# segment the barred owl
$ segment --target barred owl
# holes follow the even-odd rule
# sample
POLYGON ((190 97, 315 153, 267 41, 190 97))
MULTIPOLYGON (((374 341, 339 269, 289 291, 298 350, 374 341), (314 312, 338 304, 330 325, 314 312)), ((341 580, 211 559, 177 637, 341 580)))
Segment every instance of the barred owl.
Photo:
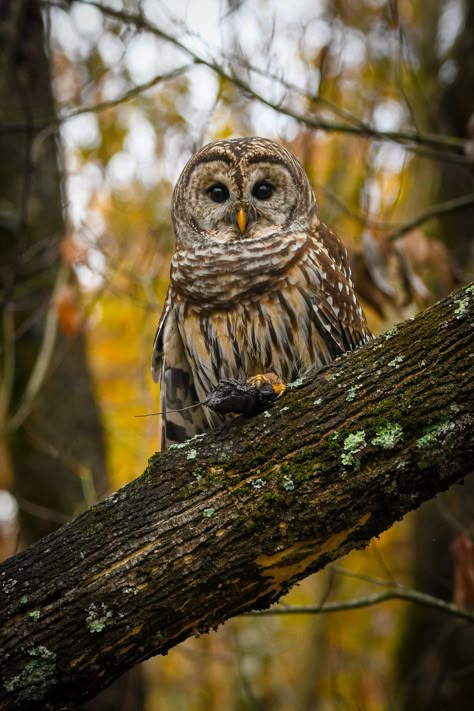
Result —
POLYGON ((177 183, 173 194, 172 213, 176 244, 170 271, 170 284, 154 342, 152 364, 153 378, 161 383, 162 449, 212 427, 222 420, 222 416, 201 405, 182 411, 177 411, 204 400, 222 378, 247 379, 262 373, 264 381, 287 383, 329 362, 342 353, 367 342, 370 336, 363 313, 356 299, 346 251, 336 235, 318 219, 314 195, 303 167, 290 152, 277 143, 258 137, 213 141, 190 158, 177 183))

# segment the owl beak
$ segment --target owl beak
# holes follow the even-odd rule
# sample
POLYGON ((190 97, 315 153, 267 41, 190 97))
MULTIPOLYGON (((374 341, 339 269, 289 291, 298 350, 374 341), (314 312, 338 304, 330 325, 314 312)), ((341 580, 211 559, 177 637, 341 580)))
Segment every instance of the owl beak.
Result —
POLYGON ((246 211, 241 206, 237 211, 236 216, 237 226, 238 224, 239 229, 242 234, 244 233, 246 228, 248 219, 247 216, 246 211))

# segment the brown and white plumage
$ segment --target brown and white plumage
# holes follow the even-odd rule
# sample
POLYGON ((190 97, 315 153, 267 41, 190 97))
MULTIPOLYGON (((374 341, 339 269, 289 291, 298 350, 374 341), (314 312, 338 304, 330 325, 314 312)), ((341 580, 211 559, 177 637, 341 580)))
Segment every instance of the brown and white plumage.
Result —
POLYGON ((335 234, 317 218, 314 194, 301 164, 282 146, 264 138, 251 137, 213 142, 193 156, 184 168, 174 191, 172 211, 177 246, 171 264, 170 285, 154 343, 152 370, 154 379, 161 381, 161 407, 163 414, 162 448, 216 425, 223 418, 202 406, 179 412, 174 411, 205 399, 222 378, 246 379, 258 373, 275 373, 282 382, 289 382, 313 369, 326 364, 342 353, 367 342, 370 337, 364 316, 356 298, 345 249, 335 234))

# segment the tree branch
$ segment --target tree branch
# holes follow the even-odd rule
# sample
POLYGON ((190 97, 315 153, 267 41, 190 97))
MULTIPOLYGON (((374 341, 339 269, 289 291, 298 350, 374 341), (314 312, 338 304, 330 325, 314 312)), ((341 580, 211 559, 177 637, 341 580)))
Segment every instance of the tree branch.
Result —
MULTIPOLYGON (((188 56, 197 65, 206 66, 220 77, 236 86, 245 94, 273 110, 313 129, 344 134, 355 135, 378 140, 384 140, 398 143, 413 151, 420 152, 427 157, 462 163, 467 162, 463 153, 468 141, 456 136, 444 135, 413 130, 379 131, 365 122, 356 118, 352 119, 356 123, 330 121, 318 115, 303 114, 286 105, 272 101, 256 91, 248 82, 241 78, 241 72, 235 71, 232 65, 224 66, 225 59, 221 62, 209 59, 205 55, 190 48, 176 36, 159 28, 148 21, 142 12, 128 12, 104 5, 96 0, 70 0, 66 3, 56 0, 42 0, 42 5, 60 8, 66 10, 70 3, 75 2, 94 6, 107 17, 135 27, 141 31, 146 31, 158 38, 171 44, 188 56)), ((11 131, 18 127, 5 124, 1 127, 1 131, 11 131)), ((258 74, 261 71, 245 63, 245 69, 258 74)), ((314 102, 314 96, 306 94, 308 102, 314 102)), ((58 119, 58 122, 69 119, 69 114, 58 119)), ((301 96, 303 90, 297 90, 301 96)))
POLYGON ((238 419, 222 429, 192 439, 150 459, 145 474, 26 551, 7 561, 0 569, 0 644, 2 663, 0 709, 60 709, 91 696, 139 661, 166 651, 191 635, 207 632, 234 615, 270 606, 298 581, 355 548, 362 548, 406 513, 472 472, 473 388, 474 370, 468 360, 473 351, 474 284, 394 329, 361 350, 349 354, 294 386, 274 408, 250 420, 238 419))
POLYGON ((399 226, 386 237, 387 240, 392 241, 400 237, 430 220, 448 214, 465 209, 474 207, 474 195, 470 193, 437 204, 428 209, 414 218, 399 226))
POLYGON ((273 607, 269 609, 249 612, 246 616, 284 615, 305 614, 320 614, 354 610, 368 607, 392 600, 400 600, 414 603, 456 616, 474 624, 474 611, 469 609, 460 607, 444 600, 422 592, 402 587, 388 588, 383 593, 377 593, 344 601, 332 602, 327 602, 321 605, 297 605, 273 607))
POLYGON ((143 93, 159 84, 172 79, 179 78, 196 65, 192 62, 176 68, 167 72, 157 75, 150 80, 141 84, 136 85, 127 91, 123 93, 115 99, 105 100, 91 105, 81 106, 67 111, 58 118, 58 122, 60 123, 83 114, 100 112, 111 108, 115 108, 120 105, 132 100, 143 93))

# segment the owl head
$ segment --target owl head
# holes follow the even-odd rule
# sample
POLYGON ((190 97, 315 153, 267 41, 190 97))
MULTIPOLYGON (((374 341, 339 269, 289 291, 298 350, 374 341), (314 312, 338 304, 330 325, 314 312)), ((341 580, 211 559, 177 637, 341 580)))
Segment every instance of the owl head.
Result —
POLYGON ((315 198, 302 165, 284 146, 257 136, 211 142, 192 157, 186 165, 176 185, 173 195, 172 213, 178 249, 195 243, 196 238, 224 243, 255 239, 283 230, 288 231, 295 225, 300 230, 310 223, 316 208, 315 198))

